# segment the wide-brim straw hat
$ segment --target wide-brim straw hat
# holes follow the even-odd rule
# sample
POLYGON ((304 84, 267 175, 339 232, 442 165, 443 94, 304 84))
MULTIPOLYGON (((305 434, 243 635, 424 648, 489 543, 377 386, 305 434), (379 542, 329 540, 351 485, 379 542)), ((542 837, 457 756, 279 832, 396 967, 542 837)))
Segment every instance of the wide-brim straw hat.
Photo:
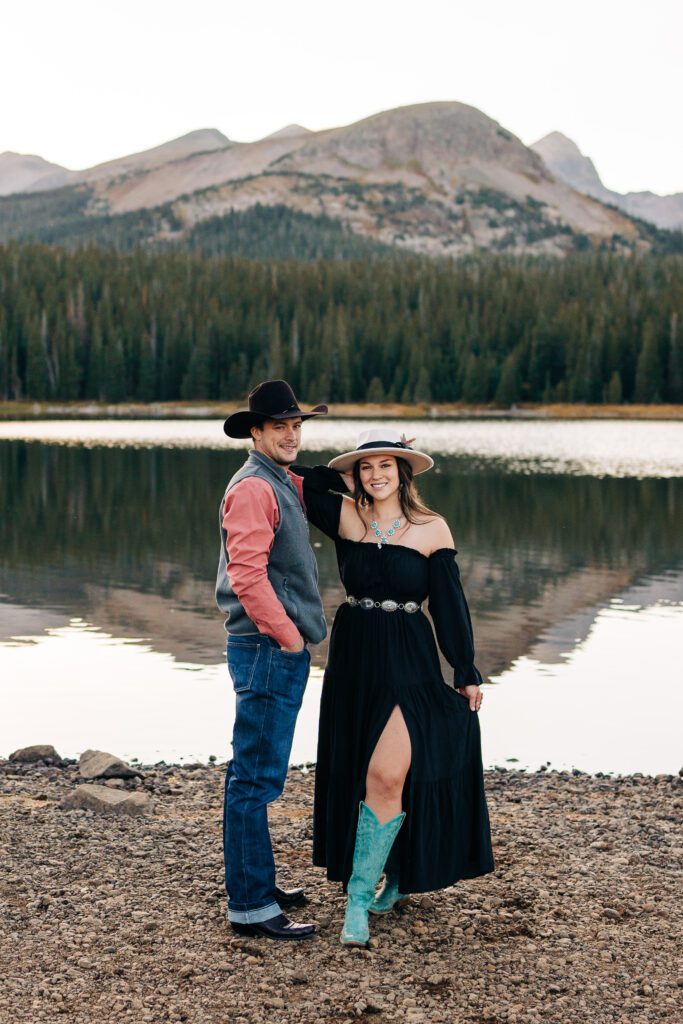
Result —
POLYGON ((290 385, 284 380, 273 380, 260 383, 250 393, 248 397, 249 409, 236 412, 227 418, 224 423, 224 432, 229 436, 235 438, 249 438, 251 427, 260 425, 265 420, 281 420, 299 418, 303 420, 328 413, 328 406, 321 404, 308 411, 302 410, 290 385))
POLYGON ((359 436, 356 449, 333 458, 328 464, 329 467, 343 473, 349 472, 357 461, 369 455, 387 454, 404 459, 410 464, 414 475, 422 473, 432 468, 434 464, 433 459, 428 455, 412 448, 404 436, 396 430, 384 426, 377 428, 373 428, 363 431, 359 436))

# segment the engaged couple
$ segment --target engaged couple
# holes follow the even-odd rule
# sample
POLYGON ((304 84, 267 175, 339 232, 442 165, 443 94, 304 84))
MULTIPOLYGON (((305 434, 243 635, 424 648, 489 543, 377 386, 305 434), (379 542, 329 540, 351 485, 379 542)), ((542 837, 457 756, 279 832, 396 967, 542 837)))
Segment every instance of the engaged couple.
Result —
POLYGON ((311 938, 315 924, 292 922, 286 913, 306 902, 304 889, 282 890, 277 883, 266 809, 284 789, 295 727, 309 673, 309 644, 318 644, 327 635, 316 562, 309 538, 308 521, 334 540, 341 579, 347 595, 335 614, 322 690, 315 783, 313 865, 326 868, 328 880, 341 882, 348 897, 341 937, 343 945, 365 946, 369 938, 369 914, 385 914, 409 901, 411 894, 437 890, 494 870, 484 789, 478 711, 482 703, 481 676, 475 665, 471 622, 447 522, 422 502, 413 478, 433 467, 433 460, 390 427, 362 431, 356 449, 313 468, 296 465, 303 421, 328 413, 325 404, 304 412, 286 381, 265 381, 249 393, 249 409, 235 413, 223 424, 227 436, 253 440, 247 460, 229 482, 220 506, 221 547, 216 598, 226 617, 228 666, 236 697, 232 758, 226 772, 223 833, 229 922, 238 933, 288 940, 311 938), (454 687, 443 680, 436 642, 454 671, 454 687), (427 603, 437 637, 422 609, 427 603))

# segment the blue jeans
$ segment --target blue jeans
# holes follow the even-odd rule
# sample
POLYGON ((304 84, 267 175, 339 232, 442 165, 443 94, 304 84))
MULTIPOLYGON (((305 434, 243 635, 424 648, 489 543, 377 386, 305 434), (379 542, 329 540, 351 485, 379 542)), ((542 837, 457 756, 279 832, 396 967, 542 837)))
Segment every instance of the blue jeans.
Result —
POLYGON ((279 797, 285 785, 295 726, 309 674, 310 654, 307 648, 294 654, 284 651, 268 636, 263 634, 229 635, 227 645, 227 662, 236 696, 236 711, 233 735, 233 756, 227 767, 225 785, 223 831, 226 888, 228 895, 228 918, 234 922, 255 923, 270 919, 282 912, 275 899, 275 867, 266 806, 279 797))

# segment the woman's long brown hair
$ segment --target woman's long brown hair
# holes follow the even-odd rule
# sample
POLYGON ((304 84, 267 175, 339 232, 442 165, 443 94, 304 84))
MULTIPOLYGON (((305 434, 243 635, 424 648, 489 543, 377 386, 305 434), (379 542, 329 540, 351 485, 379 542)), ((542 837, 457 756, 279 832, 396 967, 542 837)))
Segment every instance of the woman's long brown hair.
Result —
MULTIPOLYGON (((403 515, 410 524, 418 524, 422 521, 419 516, 433 517, 437 514, 422 501, 414 481, 414 475, 410 463, 405 459, 399 456, 388 456, 396 458, 399 480, 399 490, 398 495, 403 515)), ((371 508, 374 503, 372 496, 367 494, 362 485, 360 475, 360 464, 362 460, 357 460, 353 465, 352 472, 354 487, 352 495, 358 515, 362 520, 361 509, 371 508)))

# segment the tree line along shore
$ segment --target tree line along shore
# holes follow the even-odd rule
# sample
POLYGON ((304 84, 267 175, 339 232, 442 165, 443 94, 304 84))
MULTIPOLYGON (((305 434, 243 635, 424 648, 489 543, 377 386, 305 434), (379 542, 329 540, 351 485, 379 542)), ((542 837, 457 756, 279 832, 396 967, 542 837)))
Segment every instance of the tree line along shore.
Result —
POLYGON ((404 256, 382 260, 271 262, 190 253, 86 248, 70 251, 29 242, 0 245, 0 401, 133 403, 240 402, 255 380, 286 376, 298 394, 337 405, 363 403, 426 407, 456 404, 504 408, 528 403, 547 406, 607 405, 618 407, 683 403, 683 256, 580 253, 561 260, 482 256, 457 262, 404 256))

